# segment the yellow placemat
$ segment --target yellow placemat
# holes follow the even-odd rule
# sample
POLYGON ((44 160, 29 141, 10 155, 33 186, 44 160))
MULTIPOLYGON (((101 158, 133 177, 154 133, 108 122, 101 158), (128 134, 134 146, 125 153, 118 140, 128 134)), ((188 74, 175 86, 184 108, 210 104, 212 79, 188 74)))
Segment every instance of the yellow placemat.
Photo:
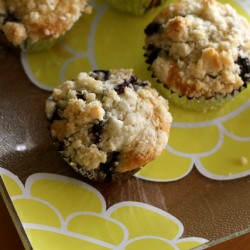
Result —
POLYGON ((183 223, 174 216, 158 208, 144 203, 128 201, 118 203, 107 209, 105 199, 98 190, 82 181, 59 175, 42 173, 30 175, 24 186, 19 178, 6 169, 0 168, 0 175, 2 178, 33 249, 38 250, 66 250, 70 249, 105 250, 137 250, 141 249, 146 250, 160 250, 164 249, 168 250, 184 250, 193 248, 207 242, 205 238, 195 237, 181 238, 184 231, 183 223))
MULTIPOLYGON (((250 89, 248 88, 217 111, 202 113, 186 111, 171 105, 170 110, 173 116, 173 123, 168 146, 161 156, 143 168, 136 176, 151 181, 164 182, 177 180, 187 175, 195 165, 201 174, 211 179, 224 180, 239 178, 250 174, 250 103, 249 99, 250 89)), ((146 26, 153 18, 160 9, 157 9, 139 17, 122 13, 111 8, 103 1, 90 1, 94 9, 93 15, 84 15, 64 39, 50 50, 37 53, 22 53, 21 58, 25 71, 33 83, 41 88, 50 90, 67 79, 75 78, 80 71, 90 71, 94 69, 127 68, 134 68, 136 74, 142 79, 149 80, 156 85, 150 74, 144 61, 143 53, 144 35, 143 31, 146 26)), ((245 0, 223 0, 222 2, 229 3, 239 12, 250 20, 250 2, 245 0)))

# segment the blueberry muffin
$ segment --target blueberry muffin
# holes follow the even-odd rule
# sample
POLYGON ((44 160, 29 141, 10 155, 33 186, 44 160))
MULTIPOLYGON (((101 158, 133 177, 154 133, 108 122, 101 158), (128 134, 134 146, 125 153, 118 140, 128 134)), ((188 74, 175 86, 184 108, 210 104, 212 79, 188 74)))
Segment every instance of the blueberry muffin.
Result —
POLYGON ((133 172, 155 158, 160 155, 167 143, 172 119, 171 115, 168 110, 168 102, 153 89, 148 81, 143 81, 137 78, 131 69, 120 69, 107 71, 97 70, 87 73, 80 73, 75 80, 67 81, 62 84, 53 90, 52 96, 46 102, 46 111, 47 117, 50 122, 50 132, 53 139, 58 146, 58 150, 66 161, 78 172, 85 177, 95 180, 106 181, 113 180, 119 178, 120 174, 133 172))
POLYGON ((83 12, 90 13, 91 9, 86 0, 79 0, 65 1, 59 0, 55 1, 47 0, 40 1, 36 0, 0 0, 0 28, 6 39, 8 41, 15 46, 19 46, 24 49, 30 48, 39 49, 50 45, 69 30, 80 17, 83 12))
POLYGON ((250 79, 250 65, 249 61, 250 53, 250 24, 244 17, 240 15, 228 4, 222 4, 213 0, 181 0, 165 7, 145 29, 145 47, 147 60, 145 61, 149 64, 154 76, 163 84, 162 93, 172 102, 185 108, 205 110, 213 109, 220 105, 242 90, 250 79))
POLYGON ((150 10, 160 6, 164 4, 167 1, 165 0, 106 0, 110 5, 116 9, 121 11, 124 12, 135 15, 142 15, 146 13, 150 10))

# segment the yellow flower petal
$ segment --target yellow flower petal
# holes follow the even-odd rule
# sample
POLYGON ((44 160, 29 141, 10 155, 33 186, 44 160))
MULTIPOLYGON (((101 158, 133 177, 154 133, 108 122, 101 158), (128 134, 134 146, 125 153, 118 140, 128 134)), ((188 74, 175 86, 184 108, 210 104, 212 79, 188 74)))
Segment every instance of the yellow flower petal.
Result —
POLYGON ((23 193, 22 188, 20 186, 20 181, 18 182, 8 175, 4 174, 1 174, 1 176, 5 185, 6 188, 10 196, 13 197, 11 196, 22 195, 23 193))
POLYGON ((183 227, 180 221, 171 215, 162 210, 149 205, 143 203, 133 202, 121 202, 109 208, 107 212, 109 213, 111 218, 118 220, 126 226, 129 232, 129 239, 137 237, 150 235, 151 236, 157 236, 171 240, 176 239, 180 237, 183 231, 183 227))
POLYGON ((95 9, 91 15, 82 15, 82 16, 76 23, 70 31, 65 35, 63 39, 63 43, 68 47, 76 52, 83 52, 88 50, 87 38, 90 33, 90 28, 91 24, 96 16, 95 9))
POLYGON ((70 219, 70 220, 67 227, 69 231, 75 232, 81 234, 98 239, 111 244, 118 245, 122 243, 127 237, 124 226, 113 220, 96 214, 84 213, 86 214, 81 214, 77 215, 70 219))
POLYGON ((143 56, 144 35, 143 31, 146 26, 153 18, 157 12, 155 11, 150 12, 147 16, 139 17, 125 14, 116 10, 112 8, 108 8, 104 14, 97 28, 96 33, 96 37, 94 47, 95 57, 98 67, 106 69, 113 68, 133 68, 136 73, 140 76, 139 72, 147 72, 147 66, 145 63, 145 59, 143 56), (126 32, 120 32, 121 30, 126 32))
POLYGON ((200 166, 197 166, 198 168, 204 175, 217 179, 223 176, 230 178, 243 176, 250 173, 250 159, 249 157, 250 141, 243 142, 234 140, 227 136, 224 137, 224 142, 222 146, 218 151, 211 155, 206 157, 201 158, 201 162, 204 167, 200 166), (247 164, 242 164, 241 161, 242 156, 249 158, 247 164))
POLYGON ((189 237, 187 238, 183 238, 181 239, 176 242, 176 246, 177 246, 179 250, 188 250, 199 246, 209 241, 203 238, 193 237, 189 237))
POLYGON ((63 64, 72 56, 69 52, 65 50, 61 44, 56 44, 52 49, 44 51, 33 53, 22 53, 22 59, 24 68, 26 72, 30 77, 32 82, 39 87, 47 89, 51 89, 57 86, 62 82, 60 76, 63 64))
POLYGON ((240 137, 246 137, 250 138, 250 119, 246 119, 246 117, 250 117, 250 107, 248 108, 235 117, 223 123, 223 125, 228 131, 228 132, 240 137))
POLYGON ((219 129, 215 126, 209 126, 205 127, 185 128, 180 128, 172 127, 169 142, 170 147, 177 151, 187 154, 196 154, 206 152, 211 150, 215 147, 218 142, 220 134, 219 129))
POLYGON ((25 229, 30 241, 33 248, 33 249, 38 250, 70 250, 68 249, 77 250, 84 250, 82 249, 91 250, 111 250, 111 248, 99 245, 89 241, 80 238, 73 235, 68 235, 61 232, 45 231, 46 230, 33 229, 27 228, 29 229, 25 229))
POLYGON ((13 202, 15 208, 22 223, 29 223, 38 224, 56 227, 61 227, 61 221, 58 215, 54 209, 52 207, 45 203, 41 201, 33 199, 23 198, 18 198, 20 199, 15 199, 13 202))
POLYGON ((173 154, 166 150, 165 149, 159 157, 158 157, 153 161, 148 164, 134 176, 144 179, 154 181, 170 181, 179 179, 183 177, 189 173, 193 166, 192 160, 190 158, 180 157, 173 154))
POLYGON ((130 242, 125 248, 125 250, 164 250, 177 250, 177 248, 171 244, 172 243, 168 241, 160 238, 152 237, 142 237, 140 238, 130 242))
POLYGON ((67 79, 75 79, 76 76, 81 72, 88 72, 92 70, 92 68, 90 64, 89 59, 85 57, 81 57, 83 58, 76 58, 73 60, 68 61, 68 62, 67 66, 65 70, 65 74, 64 78, 67 79))
POLYGON ((50 174, 43 175, 37 174, 30 176, 26 184, 26 185, 30 186, 30 193, 34 196, 44 200, 48 202, 58 209, 64 218, 75 212, 83 211, 87 211, 91 212, 102 213, 105 209, 105 202, 103 198, 99 192, 95 189, 87 184, 83 182, 57 175, 48 175, 50 174))

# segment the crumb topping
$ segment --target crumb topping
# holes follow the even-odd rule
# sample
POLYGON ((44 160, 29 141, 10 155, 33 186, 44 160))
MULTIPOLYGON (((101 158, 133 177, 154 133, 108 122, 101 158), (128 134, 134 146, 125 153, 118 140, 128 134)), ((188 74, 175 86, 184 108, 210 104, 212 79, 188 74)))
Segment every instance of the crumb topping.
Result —
POLYGON ((171 4, 160 12, 156 17, 153 22, 146 27, 145 32, 146 36, 145 43, 147 62, 151 64, 151 68, 157 78, 169 88, 181 96, 196 97, 202 96, 209 98, 218 94, 225 95, 242 86, 246 81, 250 81, 250 63, 242 71, 242 60, 248 60, 250 56, 250 25, 246 19, 238 14, 229 4, 223 4, 219 3, 214 0, 180 0, 179 2, 171 4))
POLYGON ((240 159, 240 163, 243 167, 244 166, 248 164, 248 160, 247 157, 243 156, 241 156, 240 159))
POLYGON ((91 13, 91 7, 87 4, 87 0, 73 0, 69 1, 59 0, 44 0, 40 1, 36 0, 0 0, 0 27, 6 35, 7 39, 15 45, 20 45, 29 37, 32 43, 36 42, 41 39, 55 39, 62 35, 71 28, 73 24, 77 21, 83 12, 87 13, 91 13))
POLYGON ((87 170, 102 169, 106 171, 125 172, 142 166, 153 159, 161 153, 167 143, 172 117, 168 110, 168 104, 166 100, 160 96, 155 90, 151 88, 149 82, 140 80, 134 75, 132 70, 120 69, 122 70, 100 71, 95 71, 87 73, 80 73, 75 81, 67 81, 54 90, 52 96, 46 101, 46 114, 51 123, 50 129, 52 137, 62 145, 62 150, 63 156, 79 166, 83 167, 87 170))

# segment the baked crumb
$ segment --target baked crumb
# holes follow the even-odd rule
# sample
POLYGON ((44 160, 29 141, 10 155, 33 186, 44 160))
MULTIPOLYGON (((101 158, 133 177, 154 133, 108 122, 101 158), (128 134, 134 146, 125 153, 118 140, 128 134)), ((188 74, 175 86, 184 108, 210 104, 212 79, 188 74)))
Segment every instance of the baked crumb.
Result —
POLYGON ((243 167, 244 166, 248 164, 248 160, 247 157, 243 156, 241 156, 240 159, 240 163, 243 167))
POLYGON ((88 5, 87 0, 56 1, 46 0, 42 1, 34 0, 1 0, 0 5, 0 9, 1 17, 0 28, 4 33, 9 41, 16 45, 20 45, 25 42, 28 37, 33 44, 41 39, 56 39, 62 35, 71 28, 74 23, 79 19, 82 13, 91 13, 91 7, 88 5))
POLYGON ((2 28, 2 30, 5 34, 7 39, 12 42, 15 46, 20 45, 24 41, 26 40, 28 36, 25 29, 24 25, 23 25, 19 23, 7 22, 2 28))

